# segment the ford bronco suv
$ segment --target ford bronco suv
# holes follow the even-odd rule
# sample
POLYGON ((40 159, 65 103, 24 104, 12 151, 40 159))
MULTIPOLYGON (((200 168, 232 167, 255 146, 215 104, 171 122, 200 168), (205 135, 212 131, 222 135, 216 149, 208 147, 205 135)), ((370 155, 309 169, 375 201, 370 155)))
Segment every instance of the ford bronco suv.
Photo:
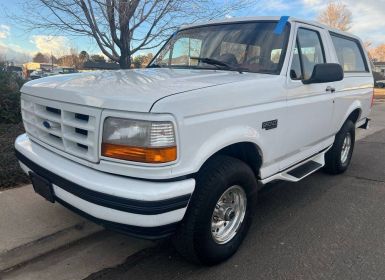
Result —
POLYGON ((21 107, 26 133, 18 137, 15 144, 16 154, 24 171, 29 174, 36 192, 51 202, 57 202, 105 227, 138 237, 155 239, 171 236, 179 252, 188 259, 209 265, 224 261, 236 252, 247 232, 252 217, 253 200, 261 187, 272 181, 281 180, 296 182, 322 168, 330 174, 340 174, 348 168, 353 152, 356 128, 368 126, 368 116, 372 103, 374 82, 368 59, 360 39, 350 34, 331 29, 318 23, 299 20, 289 17, 256 17, 233 19, 181 27, 164 45, 146 69, 92 72, 53 76, 28 82, 22 88, 21 107))

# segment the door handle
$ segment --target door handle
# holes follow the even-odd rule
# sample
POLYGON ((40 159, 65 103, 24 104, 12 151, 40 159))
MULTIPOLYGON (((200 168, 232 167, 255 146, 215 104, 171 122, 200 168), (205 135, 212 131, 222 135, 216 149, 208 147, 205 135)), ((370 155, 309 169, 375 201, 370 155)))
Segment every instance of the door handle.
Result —
POLYGON ((326 92, 334 93, 336 90, 334 87, 329 86, 326 88, 326 92))

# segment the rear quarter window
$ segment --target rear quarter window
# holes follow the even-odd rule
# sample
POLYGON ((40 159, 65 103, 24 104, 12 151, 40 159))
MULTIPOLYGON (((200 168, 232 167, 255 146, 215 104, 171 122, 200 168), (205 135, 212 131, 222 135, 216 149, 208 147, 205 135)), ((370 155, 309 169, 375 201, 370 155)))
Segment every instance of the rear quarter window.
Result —
POLYGON ((353 38, 343 36, 337 34, 331 33, 332 42, 335 48, 339 63, 340 63, 343 68, 345 73, 354 72, 369 72, 369 70, 363 50, 361 45, 359 41, 353 38))

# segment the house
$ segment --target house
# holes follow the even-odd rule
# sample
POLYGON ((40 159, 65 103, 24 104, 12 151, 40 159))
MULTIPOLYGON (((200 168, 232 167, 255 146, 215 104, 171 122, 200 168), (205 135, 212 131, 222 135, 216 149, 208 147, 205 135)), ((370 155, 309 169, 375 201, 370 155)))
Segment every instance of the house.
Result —
POLYGON ((24 64, 23 65, 23 76, 25 79, 29 79, 31 73, 35 71, 49 72, 53 72, 57 67, 57 64, 45 63, 29 62, 24 64))

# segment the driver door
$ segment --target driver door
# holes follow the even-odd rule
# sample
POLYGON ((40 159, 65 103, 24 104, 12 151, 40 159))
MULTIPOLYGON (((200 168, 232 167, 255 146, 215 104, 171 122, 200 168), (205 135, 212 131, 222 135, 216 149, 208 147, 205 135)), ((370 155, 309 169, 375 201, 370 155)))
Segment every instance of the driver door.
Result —
POLYGON ((328 48, 328 39, 324 30, 303 24, 296 24, 295 28, 296 32, 295 42, 291 51, 291 57, 287 77, 287 111, 285 139, 285 159, 282 163, 281 170, 285 169, 319 152, 330 144, 332 133, 331 123, 332 121, 334 97, 328 87, 334 84, 321 83, 304 85, 301 80, 310 78, 315 64, 325 63, 331 60, 328 48))

